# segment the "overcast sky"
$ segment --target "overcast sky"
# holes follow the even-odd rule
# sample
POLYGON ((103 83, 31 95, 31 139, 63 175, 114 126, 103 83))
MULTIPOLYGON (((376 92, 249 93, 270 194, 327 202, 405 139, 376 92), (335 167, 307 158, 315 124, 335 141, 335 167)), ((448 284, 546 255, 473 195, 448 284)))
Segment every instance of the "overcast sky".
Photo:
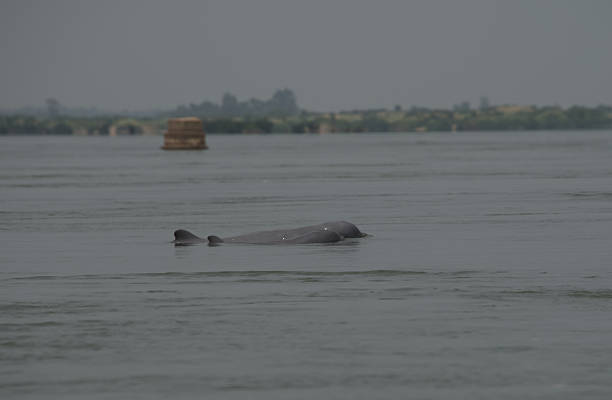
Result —
POLYGON ((462 0, 382 0, 370 1, 348 0, 198 0, 118 0, 1 0, 0 5, 0 109, 43 104, 46 97, 55 97, 68 106, 93 106, 107 110, 163 108, 205 100, 219 101, 226 90, 241 98, 269 98, 276 89, 287 87, 295 91, 301 107, 313 110, 332 110, 419 105, 449 107, 465 99, 475 104, 483 94, 494 104, 612 104, 612 1, 462 0))

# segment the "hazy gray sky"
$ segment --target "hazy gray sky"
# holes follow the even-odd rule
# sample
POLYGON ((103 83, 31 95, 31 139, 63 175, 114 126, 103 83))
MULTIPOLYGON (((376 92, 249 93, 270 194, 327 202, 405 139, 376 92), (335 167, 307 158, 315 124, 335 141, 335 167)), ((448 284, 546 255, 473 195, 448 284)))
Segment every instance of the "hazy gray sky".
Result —
POLYGON ((492 103, 612 105, 612 2, 607 0, 557 1, 449 0, 395 1, 323 0, 201 0, 91 1, 83 0, 2 0, 0 4, 0 108, 43 104, 45 98, 54 96, 67 106, 94 106, 110 110, 167 107, 205 100, 219 101, 226 90, 241 98, 269 98, 276 88, 293 88, 302 107, 315 110, 422 105, 448 107, 465 99, 475 103, 480 95, 487 95, 492 103))

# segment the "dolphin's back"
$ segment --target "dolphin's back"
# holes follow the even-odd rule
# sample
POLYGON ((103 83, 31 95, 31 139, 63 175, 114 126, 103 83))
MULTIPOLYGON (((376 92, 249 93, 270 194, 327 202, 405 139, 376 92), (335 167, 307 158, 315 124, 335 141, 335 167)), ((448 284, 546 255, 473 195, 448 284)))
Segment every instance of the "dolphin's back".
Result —
POLYGON ((226 238, 222 239, 222 242, 229 243, 258 244, 298 244, 321 243, 331 243, 343 240, 343 236, 334 231, 328 230, 309 230, 305 232, 294 230, 288 231, 267 231, 257 232, 250 234, 226 238))
POLYGON ((224 242, 233 243, 269 244, 276 243, 294 243, 298 238, 313 232, 326 232, 324 231, 334 232, 342 238, 360 238, 366 236, 354 224, 344 221, 334 221, 320 224, 291 229, 286 229, 262 231, 222 239, 224 242))
POLYGON ((255 244, 294 244, 317 243, 331 243, 340 241, 346 238, 358 238, 366 236, 354 224, 344 221, 334 221, 321 224, 289 229, 285 229, 262 231, 236 236, 221 238, 217 236, 210 236, 205 240, 185 230, 178 230, 174 232, 175 239, 174 244, 181 245, 199 243, 208 241, 209 244, 232 243, 255 244))
POLYGON ((349 222, 343 221, 335 221, 321 224, 320 226, 322 230, 330 230, 336 232, 342 236, 346 238, 359 238, 364 237, 367 235, 361 232, 356 225, 349 222))
POLYGON ((334 243, 343 240, 343 237, 336 232, 332 231, 313 231, 300 236, 288 242, 288 243, 297 244, 322 243, 334 243))
POLYGON ((275 230, 273 231, 262 231, 236 236, 223 238, 223 241, 227 243, 235 243, 258 244, 269 244, 280 243, 286 240, 293 239, 300 235, 293 234, 285 230, 275 230))

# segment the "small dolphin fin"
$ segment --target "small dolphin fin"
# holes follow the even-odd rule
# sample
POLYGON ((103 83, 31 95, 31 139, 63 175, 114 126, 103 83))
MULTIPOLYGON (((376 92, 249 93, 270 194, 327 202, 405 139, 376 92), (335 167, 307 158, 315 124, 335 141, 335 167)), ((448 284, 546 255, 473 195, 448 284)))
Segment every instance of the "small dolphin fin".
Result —
POLYGON ((219 244, 225 242, 220 237, 213 235, 211 235, 207 237, 207 239, 210 245, 212 245, 219 244))
POLYGON ((175 242, 175 243, 188 242, 196 242, 203 241, 202 239, 187 230, 179 229, 174 232, 175 242))

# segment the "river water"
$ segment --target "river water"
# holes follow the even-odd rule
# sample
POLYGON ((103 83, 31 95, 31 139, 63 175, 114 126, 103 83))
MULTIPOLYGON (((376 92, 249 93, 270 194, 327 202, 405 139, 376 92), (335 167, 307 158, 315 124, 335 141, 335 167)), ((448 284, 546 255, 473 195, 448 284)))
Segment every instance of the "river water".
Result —
POLYGON ((209 150, 201 152, 163 152, 160 137, 0 137, 0 399, 110 399, 204 398, 227 399, 386 399, 409 398, 442 399, 608 399, 612 389, 612 131, 590 132, 507 132, 503 133, 208 136, 209 150), (313 224, 347 219, 371 236, 330 245, 236 245, 175 247, 170 243, 174 229, 183 228, 200 235, 230 236, 260 230, 313 224))

